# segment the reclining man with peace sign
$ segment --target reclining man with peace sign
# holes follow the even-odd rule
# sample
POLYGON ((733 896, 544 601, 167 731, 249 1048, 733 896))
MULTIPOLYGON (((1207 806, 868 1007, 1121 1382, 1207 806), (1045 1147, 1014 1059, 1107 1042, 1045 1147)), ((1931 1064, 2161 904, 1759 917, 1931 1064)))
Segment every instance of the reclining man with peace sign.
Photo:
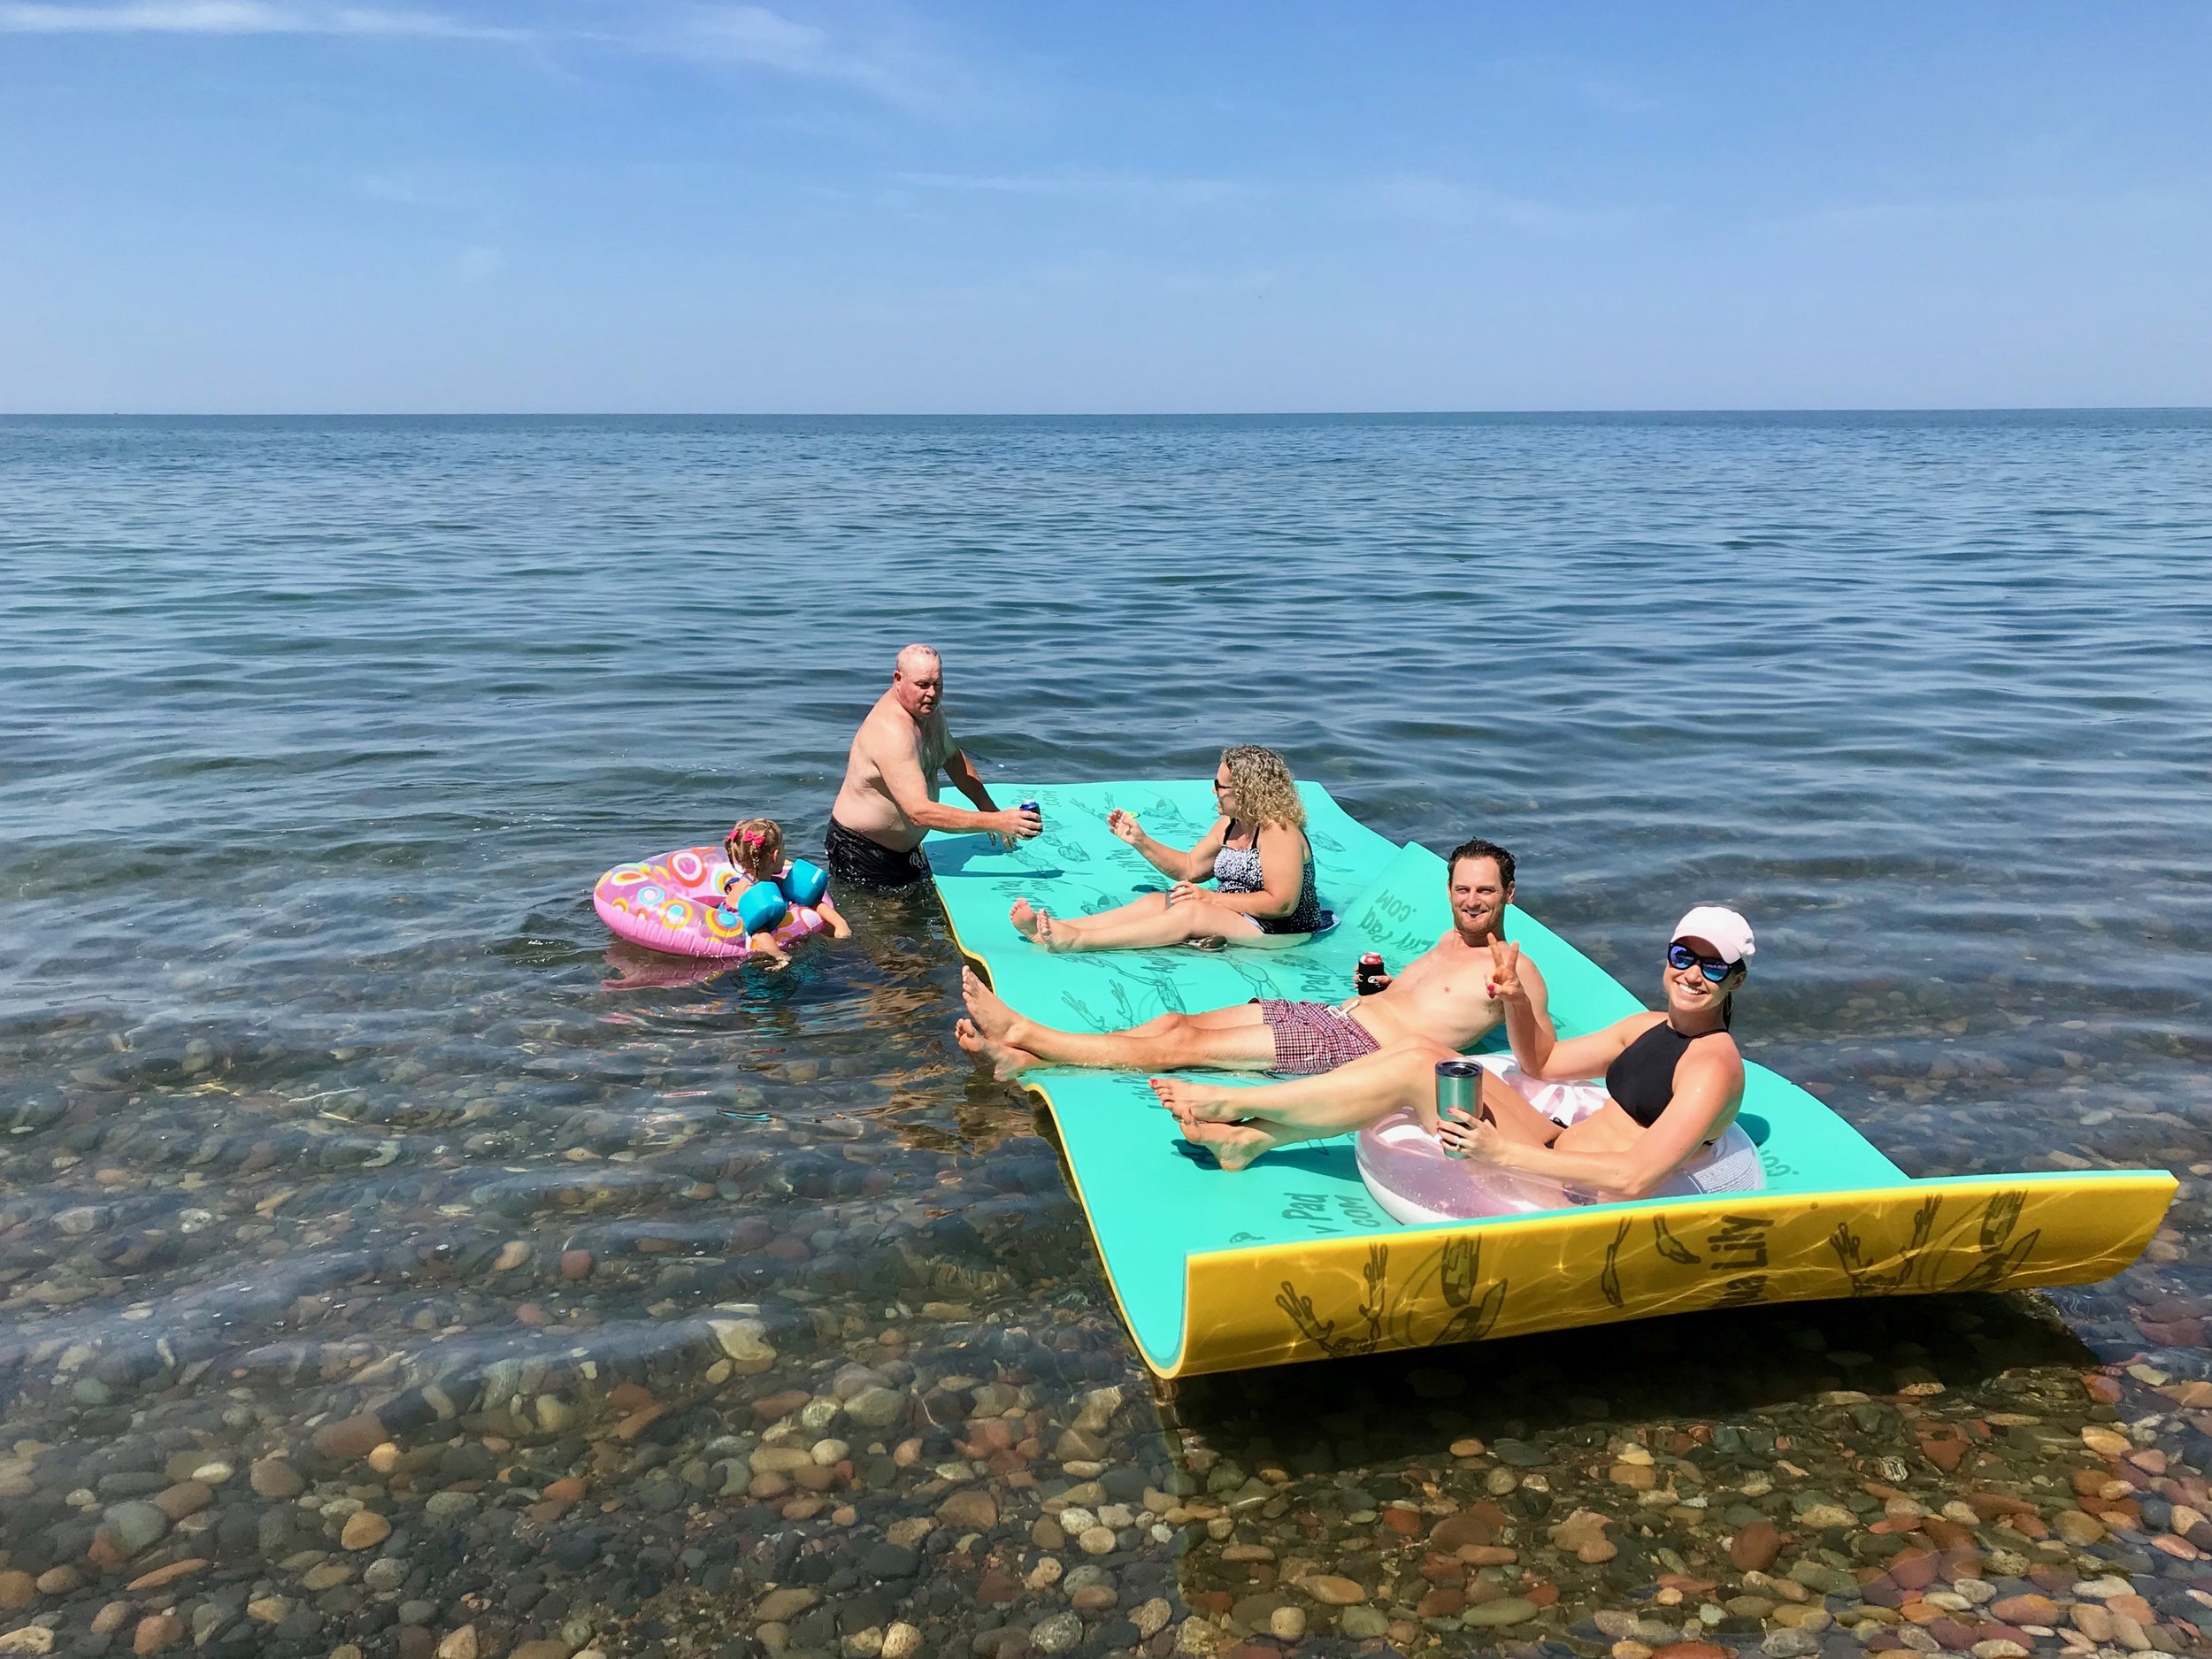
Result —
MULTIPOLYGON (((992 1064, 1001 1079, 1050 1065, 1152 1071, 1194 1068, 1268 1071, 1306 1079, 1408 1046, 1465 1049, 1500 1024, 1503 1006, 1491 990, 1491 945, 1502 941, 1502 923, 1514 891, 1512 855, 1492 842, 1475 839, 1453 850, 1447 866, 1453 927, 1372 995, 1351 997, 1340 1005, 1261 999, 1194 1014, 1168 1013, 1125 1030, 1102 1033, 1068 1032, 1022 1017, 970 971, 963 978, 969 1014, 956 1028, 962 1048, 992 1064)), ((1532 963, 1523 963, 1517 980, 1543 1030, 1551 1030, 1542 979, 1532 963)), ((1159 1084, 1164 1098, 1179 1085, 1159 1084)))

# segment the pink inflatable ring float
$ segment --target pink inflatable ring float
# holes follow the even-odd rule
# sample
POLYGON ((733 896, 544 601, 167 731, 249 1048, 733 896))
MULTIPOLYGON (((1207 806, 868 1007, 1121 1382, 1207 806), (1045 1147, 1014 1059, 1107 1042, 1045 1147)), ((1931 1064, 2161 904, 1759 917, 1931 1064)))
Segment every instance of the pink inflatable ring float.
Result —
MULTIPOLYGON (((1473 1160, 1455 1158, 1409 1114, 1402 1110, 1360 1131, 1355 1148, 1362 1179, 1377 1202, 1396 1220, 1411 1225, 1525 1214, 1614 1202, 1617 1196, 1568 1185, 1473 1160)), ((1705 1153, 1684 1164, 1647 1198, 1758 1190, 1766 1183, 1756 1148, 1741 1127, 1732 1124, 1705 1153)), ((1528 1078, 1504 1055, 1471 1056, 1522 1094, 1540 1112, 1558 1122, 1572 1124, 1602 1108, 1607 1100, 1601 1082, 1548 1083, 1528 1078)))
MULTIPOLYGON (((737 907, 743 887, 724 898, 724 884, 737 873, 721 847, 699 846, 677 849, 648 860, 618 865, 599 878, 593 893, 594 906, 603 923, 618 937, 657 951, 687 956, 744 958, 751 954, 748 927, 737 907)), ((778 945, 784 947, 827 926, 818 910, 810 905, 790 904, 772 933, 778 945)))

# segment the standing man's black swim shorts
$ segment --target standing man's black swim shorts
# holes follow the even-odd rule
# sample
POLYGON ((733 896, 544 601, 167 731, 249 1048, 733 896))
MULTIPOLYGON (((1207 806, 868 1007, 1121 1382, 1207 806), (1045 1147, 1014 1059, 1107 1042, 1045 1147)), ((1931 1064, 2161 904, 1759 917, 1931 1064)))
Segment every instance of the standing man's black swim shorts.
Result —
POLYGON ((866 890, 894 891, 931 879, 933 872, 920 847, 906 851, 894 850, 848 828, 832 818, 825 840, 825 853, 829 872, 841 881, 866 890))

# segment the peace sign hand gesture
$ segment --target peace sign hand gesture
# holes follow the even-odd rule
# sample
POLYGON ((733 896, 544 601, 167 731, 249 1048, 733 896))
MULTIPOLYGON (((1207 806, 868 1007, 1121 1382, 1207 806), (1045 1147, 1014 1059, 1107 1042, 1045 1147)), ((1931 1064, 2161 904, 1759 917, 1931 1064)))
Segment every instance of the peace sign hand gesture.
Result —
POLYGON ((1521 947, 1497 938, 1489 942, 1490 963, 1488 993, 1497 1002, 1525 1002, 1527 993, 1517 978, 1521 947))

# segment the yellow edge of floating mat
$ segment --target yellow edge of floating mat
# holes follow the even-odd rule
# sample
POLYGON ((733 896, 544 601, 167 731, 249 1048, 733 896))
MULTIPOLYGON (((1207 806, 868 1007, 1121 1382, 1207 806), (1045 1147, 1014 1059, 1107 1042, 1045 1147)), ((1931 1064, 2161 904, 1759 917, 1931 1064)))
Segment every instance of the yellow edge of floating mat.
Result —
POLYGON ((1310 1244, 1286 1244, 1188 1258, 1185 1347, 1161 1372, 1184 1375, 1479 1340, 1713 1309, 1772 1302, 2030 1287, 2099 1281, 2132 1263, 2162 1221, 2177 1183, 2163 1171, 1916 1180, 1906 1187, 1822 1194, 1765 1194, 1525 1217, 1310 1244))
MULTIPOLYGON (((1170 1378, 1759 1303, 2095 1282, 2129 1265, 2154 1233, 2178 1184, 2163 1170, 2006 1174, 1913 1181, 1814 1096, 1755 1063, 1748 1067, 1743 1119, 1760 1145, 1767 1191, 1631 1202, 1425 1227, 1401 1225, 1377 1207, 1359 1179, 1348 1138, 1302 1144, 1229 1175, 1195 1160, 1138 1074, 1059 1069, 1025 1076, 1058 1127, 1064 1164, 1124 1322, 1148 1366, 1170 1378)), ((1448 926, 1440 860, 1417 847, 1400 849, 1352 819, 1317 786, 1304 786, 1325 902, 1342 915, 1336 932, 1287 951, 1140 951, 1051 956, 1013 934, 1003 909, 1019 894, 1071 915, 1164 882, 1102 827, 1108 804, 1138 809, 1154 833, 1187 843, 1209 818, 1210 790, 1195 780, 1029 787, 1045 803, 1047 835, 1008 854, 980 837, 931 837, 940 895, 955 942, 1020 1010, 1077 1029, 1106 1030, 1166 1010, 1214 1007, 1251 995, 1342 996, 1359 951, 1382 949, 1395 966, 1448 926)), ((1562 1034, 1594 1028, 1639 1004, 1588 958, 1516 908, 1507 931, 1545 971, 1562 1034)))

